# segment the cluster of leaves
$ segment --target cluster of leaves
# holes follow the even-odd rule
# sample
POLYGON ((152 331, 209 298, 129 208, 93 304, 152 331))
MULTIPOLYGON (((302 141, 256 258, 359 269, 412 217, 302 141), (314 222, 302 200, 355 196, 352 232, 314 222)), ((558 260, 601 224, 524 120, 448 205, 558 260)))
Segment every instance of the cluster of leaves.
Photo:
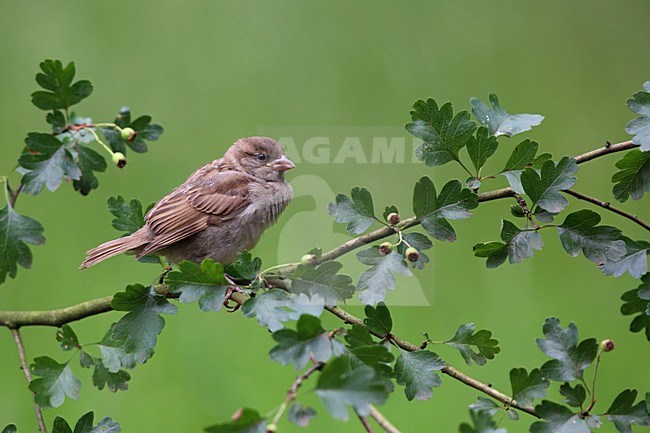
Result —
MULTIPOLYGON (((73 430, 65 419, 57 416, 54 421, 51 432, 54 433, 120 433, 121 429, 120 425, 109 417, 102 418, 97 424, 94 424, 94 413, 91 411, 82 416, 76 423, 73 430)), ((17 433, 18 431, 15 425, 11 424, 2 429, 2 433, 17 433)))
MULTIPOLYGON (((552 359, 543 364, 540 369, 534 369, 529 373, 523 368, 515 368, 510 371, 510 380, 512 388, 512 398, 520 406, 532 408, 535 400, 546 398, 550 381, 560 382, 559 392, 563 399, 561 404, 548 400, 543 400, 534 407, 536 413, 541 419, 530 426, 530 433, 589 433, 600 427, 604 418, 612 422, 620 433, 631 433, 631 425, 650 426, 650 393, 646 393, 645 400, 637 401, 637 391, 628 389, 622 391, 613 401, 607 411, 598 415, 595 413, 596 403, 595 388, 589 389, 584 376, 587 369, 604 354, 603 350, 593 338, 579 341, 577 327, 571 322, 567 328, 560 325, 560 320, 548 317, 543 326, 544 339, 537 339, 537 346, 552 359), (592 399, 587 401, 588 394, 592 399)), ((505 429, 495 430, 496 424, 492 417, 503 408, 511 419, 516 420, 519 416, 508 405, 504 407, 487 398, 479 397, 477 402, 469 406, 474 427, 467 424, 460 425, 460 433, 471 432, 484 433, 498 431, 505 433, 505 429)), ((596 383, 597 368, 594 368, 592 384, 596 383)))
MULTIPOLYGON (((163 131, 161 125, 151 124, 151 116, 143 115, 132 121, 128 107, 121 108, 115 123, 97 127, 89 118, 77 117, 70 109, 91 95, 93 90, 92 82, 85 80, 74 81, 76 69, 72 61, 65 66, 58 60, 45 60, 40 65, 41 72, 36 75, 36 81, 41 89, 31 95, 33 104, 38 108, 47 112, 46 121, 49 125, 49 132, 29 132, 25 139, 25 146, 18 160, 18 171, 22 176, 19 191, 36 195, 46 188, 51 191, 57 190, 64 181, 72 182, 74 189, 85 195, 100 185, 95 173, 105 171, 107 167, 106 159, 91 147, 91 143, 100 141, 96 131, 101 131, 114 152, 126 153, 126 145, 136 152, 145 152, 147 148, 146 141, 157 140, 163 131), (119 132, 126 127, 134 129, 134 134, 126 138, 119 132)), ((9 195, 5 194, 7 204, 0 212, 0 285, 8 276, 15 279, 18 264, 27 269, 31 267, 32 255, 27 244, 40 245, 44 243, 43 228, 39 222, 16 212, 9 195)), ((8 183, 2 188, 8 190, 8 183)))

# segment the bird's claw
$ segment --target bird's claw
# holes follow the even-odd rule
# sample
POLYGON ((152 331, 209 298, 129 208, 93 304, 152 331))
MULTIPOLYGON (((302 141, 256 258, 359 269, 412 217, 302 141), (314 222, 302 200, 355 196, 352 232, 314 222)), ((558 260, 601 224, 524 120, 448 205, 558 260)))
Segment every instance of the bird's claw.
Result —
POLYGON ((225 297, 223 303, 224 307, 226 308, 228 312, 232 313, 238 310, 242 306, 243 302, 239 300, 232 297, 233 293, 245 293, 238 286, 229 286, 226 292, 225 297), (234 302, 234 306, 230 304, 230 301, 234 302))

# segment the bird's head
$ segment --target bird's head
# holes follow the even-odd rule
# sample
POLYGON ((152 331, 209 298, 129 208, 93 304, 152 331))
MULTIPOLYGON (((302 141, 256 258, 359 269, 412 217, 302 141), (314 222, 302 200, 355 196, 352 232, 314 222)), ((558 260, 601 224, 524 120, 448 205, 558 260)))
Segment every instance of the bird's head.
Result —
POLYGON ((284 180, 284 172, 295 167, 294 163, 287 158, 281 145, 271 138, 254 136, 240 139, 231 146, 226 153, 225 156, 234 166, 248 174, 260 179, 268 181, 280 181, 284 180))

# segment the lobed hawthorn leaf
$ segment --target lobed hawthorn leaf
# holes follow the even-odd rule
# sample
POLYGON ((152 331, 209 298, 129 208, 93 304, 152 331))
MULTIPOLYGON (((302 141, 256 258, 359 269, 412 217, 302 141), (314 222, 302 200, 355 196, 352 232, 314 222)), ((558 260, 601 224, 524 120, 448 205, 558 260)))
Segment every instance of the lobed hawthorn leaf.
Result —
POLYGON ((78 103, 89 96, 93 92, 93 87, 91 82, 87 80, 82 80, 72 83, 76 72, 74 62, 70 62, 64 69, 62 62, 58 60, 46 60, 39 64, 42 72, 36 74, 36 81, 44 90, 35 91, 31 96, 33 104, 39 109, 46 110, 68 109, 69 107, 78 103))
POLYGON ((251 281, 256 279, 260 272, 262 263, 261 259, 258 257, 253 258, 250 252, 245 251, 240 253, 237 260, 226 268, 226 273, 230 276, 238 276, 244 279, 251 280, 251 281))
POLYGON ((421 233, 415 232, 402 234, 405 242, 400 243, 397 247, 397 251, 405 258, 406 258, 407 243, 418 251, 419 255, 418 260, 414 262, 409 262, 413 268, 416 268, 422 270, 430 260, 428 256, 423 251, 432 248, 433 244, 427 236, 421 233))
POLYGON ((335 261, 326 261, 315 267, 310 265, 301 265, 296 268, 292 274, 288 277, 291 281, 291 292, 298 294, 303 294, 311 298, 317 296, 326 305, 335 305, 353 297, 355 289, 349 276, 337 274, 344 265, 335 261))
POLYGON ((143 364, 153 355, 158 336, 166 323, 160 314, 175 314, 177 310, 176 306, 170 304, 164 296, 156 294, 151 287, 146 287, 140 284, 126 286, 126 291, 115 294, 111 303, 112 308, 118 311, 128 311, 113 327, 111 337, 115 340, 121 342, 123 348, 127 354, 132 354, 136 362, 143 364))
MULTIPOLYGON (((120 433, 121 429, 120 425, 109 417, 105 417, 99 421, 97 425, 96 425, 91 429, 90 433, 120 433)), ((79 433, 75 431, 74 433, 79 433)))
POLYGON ((382 344, 375 344, 374 341, 371 345, 357 346, 350 346, 345 348, 350 359, 365 365, 371 368, 381 377, 387 379, 391 387, 393 385, 390 381, 393 376, 393 369, 391 364, 394 360, 394 357, 387 347, 382 344))
POLYGON ((640 150, 646 152, 650 151, 650 81, 646 81, 643 86, 644 90, 634 93, 633 98, 627 101, 627 106, 634 112, 641 116, 636 118, 627 124, 625 132, 633 136, 632 143, 640 145, 640 150))
POLYGON ((542 377, 542 372, 538 369, 534 369, 528 374, 525 368, 514 368, 510 370, 510 383, 511 383, 513 399, 517 401, 520 405, 527 406, 532 406, 534 399, 540 399, 545 397, 549 386, 549 381, 542 377))
MULTIPOLYGON (((113 330, 115 325, 113 323, 103 338, 97 346, 101 354, 101 363, 112 373, 118 373, 121 367, 130 369, 134 368, 137 364, 134 353, 127 353, 124 347, 124 342, 116 339, 113 336, 113 330)), ((89 363, 87 359, 84 363, 89 363)), ((94 359, 92 361, 94 365, 94 359)))
POLYGON ((225 278, 223 266, 219 263, 215 263, 212 259, 204 259, 200 265, 196 263, 185 260, 179 263, 177 271, 169 272, 165 278, 165 282, 169 287, 170 292, 175 293, 180 293, 179 301, 186 303, 197 301, 201 311, 218 311, 222 308, 229 285, 228 281, 225 278))
POLYGON ((64 324, 61 328, 56 331, 56 340, 60 342, 60 346, 62 350, 67 351, 77 348, 79 345, 79 341, 77 336, 70 326, 68 324, 64 324))
POLYGON ((399 385, 405 385, 405 393, 408 400, 425 400, 430 399, 433 395, 432 388, 438 387, 442 384, 441 377, 435 372, 440 370, 445 366, 445 362, 436 354, 427 350, 411 352, 400 350, 401 354, 397 359, 395 366, 395 374, 396 380, 399 385))
POLYGON ((107 203, 109 212, 116 217, 112 220, 112 225, 116 230, 125 232, 124 235, 130 235, 144 226, 145 222, 141 203, 138 199, 133 199, 128 202, 120 195, 113 197, 109 197, 107 203))
POLYGON ((585 209, 569 214, 561 225, 557 227, 561 244, 567 253, 574 257, 582 252, 587 259, 599 265, 603 265, 608 262, 621 260, 627 253, 625 242, 621 238, 621 230, 611 226, 597 226, 601 219, 599 213, 585 209))
POLYGON ((393 274, 398 273, 408 276, 412 275, 401 254, 393 250, 387 255, 383 255, 379 250, 379 246, 372 246, 371 248, 357 252, 355 256, 360 262, 371 267, 360 275, 357 285, 357 289, 360 293, 359 298, 365 305, 375 305, 384 300, 388 289, 394 289, 396 286, 396 281, 393 274))
POLYGON ((488 159, 490 157, 494 154, 498 146, 498 142, 495 136, 491 135, 491 134, 487 127, 479 127, 476 131, 475 136, 470 137, 467 143, 467 150, 470 158, 477 172, 479 172, 488 159))
POLYGON ((518 144, 514 149, 504 168, 500 173, 505 176, 512 189, 519 194, 524 194, 524 190, 521 181, 521 174, 526 167, 530 167, 538 171, 545 161, 550 159, 551 155, 547 153, 535 156, 539 147, 538 143, 527 139, 518 144))
MULTIPOLYGON (((542 421, 536 421, 530 427, 530 433, 590 433, 591 431, 587 424, 587 421, 564 406, 545 400, 540 404, 535 407, 536 412, 542 419, 542 421)), ((592 419, 592 416, 587 417, 592 419)))
POLYGON ((623 294, 621 298, 624 302, 620 309, 622 315, 633 315, 638 313, 631 322, 630 327, 630 332, 641 332, 644 328, 646 337, 650 342, 650 273, 647 273, 641 277, 641 283, 638 287, 623 294))
POLYGON ((637 395, 637 390, 626 389, 619 394, 612 403, 610 407, 607 411, 607 418, 614 423, 617 430, 622 433, 632 433, 631 425, 650 426, 650 413, 645 401, 642 399, 634 405, 637 395))
POLYGON ((473 215, 469 210, 478 207, 478 199, 476 194, 470 190, 462 187, 461 183, 456 180, 449 181, 442 189, 439 196, 436 192, 434 184, 428 177, 424 176, 415 184, 413 199, 413 209, 415 214, 428 234, 441 241, 456 241, 456 235, 454 230, 447 220, 458 220, 468 218, 473 215))
POLYGON ((80 365, 85 368, 95 367, 92 377, 93 385, 102 390, 106 387, 112 392, 116 392, 119 390, 128 390, 128 382, 131 378, 130 374, 124 370, 119 369, 119 365, 115 372, 111 372, 103 363, 101 358, 98 359, 83 351, 80 351, 80 365))
POLYGON ((460 424, 459 429, 459 433, 507 433, 507 429, 501 428, 497 429, 497 425, 490 414, 484 411, 469 410, 472 425, 465 423, 460 424))
POLYGON ((627 254, 618 261, 609 261, 600 267, 601 271, 606 275, 612 275, 618 277, 628 272, 633 278, 639 278, 648 271, 648 261, 647 256, 650 252, 650 243, 643 241, 634 241, 622 235, 621 238, 625 243, 627 254))
POLYGON ((40 223, 34 219, 17 213, 9 203, 0 211, 0 284, 4 283, 7 277, 15 278, 17 273, 17 265, 19 264, 26 269, 30 269, 32 262, 32 254, 27 244, 37 245, 41 245, 45 242, 45 238, 42 234, 44 229, 40 223))
POLYGON ((531 208, 537 206, 551 213, 557 213, 563 210, 568 204, 568 199, 559 192, 568 189, 575 184, 576 179, 573 175, 577 172, 578 166, 575 159, 567 157, 563 157, 556 165, 552 160, 545 161, 541 167, 541 173, 539 174, 532 168, 525 168, 521 175, 521 182, 525 193, 532 199, 531 208))
POLYGON ((548 379, 558 381, 565 381, 582 380, 584 371, 595 359, 598 349, 598 344, 594 338, 584 340, 578 344, 578 329, 574 323, 570 323, 567 328, 561 327, 559 319, 550 317, 546 319, 542 329, 546 339, 536 339, 538 347, 548 356, 555 359, 546 362, 541 368, 543 376, 548 379))
POLYGON ((503 406, 498 404, 489 398, 485 398, 480 396, 477 398, 477 402, 470 404, 469 407, 472 411, 484 412, 491 417, 495 415, 498 411, 502 409, 503 406))
POLYGON ((448 102, 443 104, 439 109, 437 103, 430 97, 427 101, 419 100, 415 102, 414 108, 411 112, 412 123, 405 125, 406 130, 413 135, 423 140, 422 144, 416 148, 415 155, 420 161, 424 161, 427 166, 439 166, 452 161, 459 161, 459 152, 467 143, 476 128, 476 124, 470 120, 469 112, 461 111, 454 116, 452 104, 448 102))
POLYGON ((41 408, 46 409, 54 407, 58 407, 62 405, 66 396, 74 400, 78 399, 81 383, 75 376, 67 363, 61 364, 46 356, 42 356, 34 359, 34 363, 31 364, 30 369, 33 375, 39 376, 30 382, 29 388, 34 394, 35 401, 41 408))
POLYGON ((571 406, 576 407, 581 407, 584 402, 586 398, 586 390, 582 384, 578 383, 575 387, 571 387, 571 383, 565 382, 560 388, 560 394, 566 397, 563 402, 571 406))
POLYGON ((261 326, 266 326, 272 333, 284 328, 284 323, 291 320, 297 320, 301 314, 308 314, 317 317, 321 316, 324 306, 321 298, 316 295, 310 298, 303 294, 291 294, 279 289, 271 289, 246 300, 242 306, 242 311, 245 317, 255 317, 261 326))
POLYGON ((240 408, 233 416, 231 421, 227 423, 210 426, 205 428, 204 431, 208 433, 265 433, 267 432, 265 419, 255 410, 248 408, 240 408))
POLYGON ((370 415, 370 404, 383 404, 387 398, 389 393, 386 382, 369 367, 365 365, 351 362, 350 357, 340 356, 327 363, 319 377, 316 388, 316 392, 321 399, 324 405, 334 418, 348 420, 347 406, 352 406, 362 416, 370 415))
POLYGON ((492 332, 488 330, 480 330, 475 332, 475 323, 467 323, 460 326, 453 337, 444 343, 457 349, 467 364, 470 365, 472 360, 478 365, 484 365, 488 359, 493 359, 495 355, 501 351, 498 345, 498 340, 492 338, 492 332))
POLYGON ((17 429, 15 425, 14 424, 10 424, 3 428, 2 433, 16 433, 17 431, 17 429))
POLYGON ((301 427, 307 427, 312 419, 316 417, 316 411, 311 407, 304 407, 298 402, 294 402, 289 408, 287 412, 287 417, 289 421, 301 427))
POLYGON ((27 147, 25 151, 19 158, 19 165, 26 171, 21 181, 24 186, 22 191, 36 195, 40 193, 44 187, 51 191, 58 190, 63 180, 80 180, 82 173, 80 167, 75 161, 73 152, 62 142, 50 134, 31 132, 25 140, 27 147))
POLYGON ((614 197, 621 202, 625 202, 630 196, 634 200, 639 200, 645 193, 650 191, 650 152, 634 149, 627 152, 622 159, 616 162, 616 167, 620 170, 613 175, 612 182, 615 183, 613 190, 614 197))
POLYGON ((486 104, 477 98, 471 98, 470 102, 472 106, 472 110, 478 121, 489 129, 490 134, 495 136, 504 135, 511 137, 514 135, 531 130, 533 126, 537 126, 543 121, 544 116, 536 114, 519 114, 511 115, 501 108, 496 94, 489 94, 489 100, 491 108, 486 104))
POLYGON ((350 347, 354 347, 371 345, 375 344, 369 331, 367 327, 357 324, 353 324, 351 328, 347 330, 344 338, 350 347))
POLYGON ((374 213, 374 207, 371 193, 365 188, 354 187, 351 191, 351 199, 343 194, 337 194, 335 201, 328 204, 328 213, 335 218, 337 223, 349 223, 346 227, 348 233, 357 235, 362 233, 368 229, 377 219, 374 213))
POLYGON ((148 148, 146 141, 156 141, 164 131, 162 126, 151 123, 152 118, 148 115, 143 115, 131 121, 131 113, 129 107, 122 107, 119 112, 114 122, 119 127, 123 129, 129 127, 135 131, 135 135, 132 140, 127 140, 123 139, 119 130, 112 128, 105 127, 99 128, 108 142, 114 152, 121 152, 125 154, 127 144, 134 152, 141 153, 147 152, 148 148))
POLYGON ((393 324, 389 309, 387 307, 384 302, 379 302, 376 307, 369 305, 365 305, 365 313, 366 317, 363 321, 367 329, 372 332, 385 336, 391 333, 393 324))
POLYGON ((544 244, 538 232, 534 230, 520 230, 511 222, 507 220, 502 220, 501 237, 504 242, 489 242, 474 245, 473 249, 476 257, 487 258, 486 264, 487 268, 496 268, 505 262, 507 257, 512 265, 522 262, 524 259, 532 257, 534 250, 541 250, 544 244))
POLYGON ((73 148, 76 157, 75 160, 78 165, 81 174, 79 179, 73 179, 73 188, 78 191, 83 195, 88 195, 92 189, 98 188, 99 182, 94 172, 103 172, 106 170, 107 166, 106 160, 98 153, 92 149, 77 143, 73 148))
POLYGON ((293 364, 296 370, 304 368, 313 356, 317 361, 324 362, 328 361, 332 356, 334 352, 333 342, 326 330, 322 328, 320 320, 316 317, 309 315, 301 315, 297 323, 295 331, 291 329, 283 329, 273 333, 273 338, 279 343, 271 349, 270 354, 271 359, 284 365, 293 364))

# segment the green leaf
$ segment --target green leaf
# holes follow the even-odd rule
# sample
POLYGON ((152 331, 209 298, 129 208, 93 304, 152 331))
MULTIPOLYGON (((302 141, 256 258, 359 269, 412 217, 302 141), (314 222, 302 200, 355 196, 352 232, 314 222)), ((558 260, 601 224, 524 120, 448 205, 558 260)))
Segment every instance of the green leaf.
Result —
POLYGON ((526 168, 521 175, 521 183, 526 194, 531 198, 532 202, 530 208, 537 206, 549 212, 554 213, 562 211, 568 204, 568 199, 559 192, 571 188, 577 179, 573 176, 577 171, 578 167, 576 160, 568 157, 563 157, 556 165, 553 161, 548 160, 543 163, 541 169, 541 174, 539 174, 532 168, 526 168))
POLYGON ((395 366, 395 372, 396 380, 399 385, 405 385, 405 393, 408 400, 425 400, 430 399, 433 395, 432 388, 440 386, 442 382, 440 376, 435 372, 442 369, 446 363, 436 354, 427 350, 409 352, 401 350, 401 354, 397 359, 395 366))
POLYGON ((489 101, 492 107, 488 107, 485 103, 476 98, 471 98, 470 102, 472 106, 472 110, 478 121, 482 124, 489 128, 489 132, 494 136, 505 135, 509 137, 527 131, 531 130, 533 126, 537 126, 543 121, 544 116, 536 114, 519 114, 511 115, 499 106, 499 102, 496 94, 489 94, 489 101))
POLYGON ((352 347, 364 346, 371 345, 375 344, 369 331, 367 327, 361 325, 355 324, 346 332, 345 337, 346 342, 352 347))
POLYGON ((8 424, 2 431, 2 433, 16 433, 17 431, 17 429, 15 425, 13 424, 8 424))
POLYGON ((391 333, 393 324, 389 309, 387 307, 384 302, 379 302, 376 308, 370 305, 365 305, 365 313, 366 317, 364 320, 364 324, 366 325, 367 329, 379 335, 386 336, 391 333))
POLYGON ((513 399, 523 406, 532 406, 534 399, 540 399, 546 396, 549 381, 543 378, 540 369, 534 369, 528 374, 525 368, 514 368, 510 370, 510 381, 512 389, 512 393, 513 399))
POLYGON ((634 149, 627 152, 623 158, 616 162, 616 167, 621 169, 613 175, 612 180, 615 184, 613 188, 613 193, 616 199, 621 202, 625 202, 631 196, 633 200, 638 200, 642 197, 644 193, 650 191, 650 152, 643 152, 637 149, 634 149))
POLYGON ((477 399, 477 402, 470 404, 469 406, 472 411, 479 411, 484 412, 491 417, 495 415, 498 411, 502 409, 503 406, 497 403, 490 399, 479 396, 477 399))
POLYGON ((389 395, 384 380, 380 377, 368 366, 361 364, 353 365, 348 357, 341 356, 327 363, 320 375, 316 388, 316 392, 321 399, 324 405, 334 418, 348 420, 347 406, 353 406, 361 416, 367 416, 370 412, 370 404, 383 404, 389 395))
POLYGON ((61 343, 60 346, 62 350, 67 351, 77 348, 79 345, 79 341, 77 336, 69 325, 66 324, 56 331, 56 339, 61 343))
POLYGON ((585 209, 569 214, 564 221, 558 228, 559 235, 561 243, 566 252, 574 257, 583 252, 586 258, 599 265, 603 265, 610 261, 618 261, 625 256, 626 252, 625 242, 621 239, 621 231, 617 228, 609 226, 597 226, 601 219, 600 215, 593 211, 585 209))
POLYGON ((132 140, 125 140, 121 135, 120 131, 116 129, 107 127, 99 128, 105 137, 114 152, 121 152, 126 154, 126 146, 128 145, 134 152, 143 153, 147 151, 148 147, 146 141, 156 141, 164 131, 161 125, 151 123, 152 118, 148 115, 143 115, 132 121, 131 120, 131 113, 129 107, 122 107, 118 115, 115 120, 115 124, 123 129, 129 127, 135 131, 135 135, 132 140))
POLYGON ((335 202, 330 202, 328 206, 328 211, 331 216, 335 218, 337 223, 348 223, 346 230, 351 234, 360 234, 367 230, 377 219, 374 214, 374 207, 371 193, 365 188, 354 187, 351 192, 351 198, 341 194, 336 195, 335 202))
POLYGON ((488 359, 493 359, 495 355, 501 351, 498 345, 498 340, 492 338, 492 332, 488 330, 480 330, 475 332, 475 327, 474 323, 467 323, 460 326, 453 337, 444 343, 457 349, 460 353, 467 364, 470 365, 472 360, 478 365, 484 365, 488 359))
POLYGON ((385 221, 388 222, 388 217, 391 213, 395 213, 399 215, 399 212, 396 206, 392 205, 390 206, 386 206, 384 211, 382 215, 385 221))
POLYGON ((648 261, 647 256, 650 251, 650 243, 643 241, 634 241, 622 235, 621 239, 625 242, 627 253, 624 257, 617 261, 610 261, 601 266, 601 271, 606 275, 614 275, 614 277, 618 277, 628 272, 633 278, 639 278, 648 271, 648 261))
POLYGON ((66 420, 58 416, 57 416, 53 422, 53 426, 52 433, 73 433, 72 430, 66 420))
POLYGON ((565 381, 582 380, 584 371, 593 361, 597 355, 598 345, 595 339, 591 338, 578 343, 578 329, 574 323, 570 323, 567 329, 561 326, 558 318, 547 318, 543 326, 543 332, 546 339, 536 339, 538 347, 548 356, 555 359, 546 362, 541 369, 543 376, 548 379, 558 381, 565 381))
POLYGON ((75 161, 73 153, 61 141, 49 134, 31 132, 25 140, 28 149, 19 157, 19 165, 26 170, 21 182, 24 184, 23 191, 35 195, 40 193, 44 187, 53 192, 59 188, 63 180, 79 180, 83 172, 75 161))
POLYGON ((449 181, 437 196, 433 182, 428 177, 424 176, 415 184, 413 199, 413 209, 416 216, 420 220, 423 227, 430 235, 439 240, 452 242, 456 240, 455 232, 447 220, 459 220, 473 216, 469 210, 478 207, 478 199, 476 194, 470 190, 462 187, 461 183, 456 180, 449 181))
POLYGON ((498 142, 496 137, 492 136, 486 127, 479 127, 476 132, 475 136, 470 137, 467 143, 467 150, 471 160, 477 172, 481 169, 486 162, 488 158, 494 154, 498 146, 498 142))
POLYGON ((317 296, 323 300, 324 305, 335 305, 340 302, 350 299, 354 295, 355 289, 349 276, 337 274, 343 266, 341 263, 333 261, 326 261, 315 267, 310 265, 304 265, 298 266, 294 272, 288 277, 291 281, 291 292, 298 294, 305 294, 310 298, 317 296))
POLYGON ((645 152, 650 151, 650 81, 646 81, 643 86, 645 90, 634 93, 633 98, 627 101, 628 107, 634 112, 641 116, 629 122, 625 130, 627 134, 634 135, 632 143, 640 145, 640 150, 645 152))
POLYGON ((414 262, 409 262, 413 268, 424 269, 424 267, 430 260, 428 256, 424 252, 424 250, 431 249, 433 245, 430 239, 424 234, 416 232, 412 232, 410 233, 404 233, 403 236, 404 241, 397 246, 397 250, 406 260, 406 251, 408 248, 407 244, 416 249, 419 254, 418 260, 414 262))
POLYGON ((316 317, 309 315, 301 315, 298 321, 296 330, 288 329, 283 329, 273 333, 273 338, 279 343, 270 350, 270 358, 284 365, 293 364, 296 370, 304 368, 310 360, 311 355, 318 361, 325 362, 329 360, 333 353, 333 347, 331 339, 326 330, 322 328, 320 320, 316 317))
POLYGON ((136 199, 132 199, 128 204, 126 201, 120 194, 116 197, 109 197, 107 204, 108 204, 108 209, 115 217, 112 222, 112 225, 116 230, 125 232, 125 235, 130 235, 144 226, 145 222, 141 202, 136 199))
POLYGON ((537 142, 526 139, 517 145, 513 150, 502 172, 505 172, 517 170, 522 170, 532 164, 533 162, 539 146, 537 142))
POLYGON ((365 304, 374 305, 384 300, 388 289, 392 289, 396 287, 396 282, 393 273, 398 273, 408 276, 412 275, 405 262, 403 257, 395 251, 391 251, 388 255, 383 255, 379 250, 379 246, 375 246, 358 252, 354 255, 360 262, 371 267, 360 275, 356 290, 360 291, 359 299, 365 304))
POLYGON ((614 423, 618 431, 622 433, 632 433, 631 425, 650 426, 650 414, 644 400, 641 400, 634 405, 637 395, 637 390, 626 389, 617 396, 607 411, 607 418, 614 423))
POLYGON ((579 382, 573 389, 570 383, 567 382, 560 386, 560 393, 566 398, 562 401, 570 406, 577 407, 581 407, 584 402, 586 398, 586 389, 579 382))
POLYGON ((232 277, 240 277, 247 280, 254 280, 259 275, 262 263, 261 259, 258 257, 253 258, 250 252, 245 251, 245 252, 240 253, 238 259, 231 265, 226 268, 226 274, 232 277))
POLYGON ((60 364, 51 358, 44 356, 34 358, 34 363, 30 367, 32 374, 39 377, 32 380, 29 385, 29 389, 35 394, 35 401, 41 408, 46 409, 54 407, 58 407, 62 405, 66 396, 74 400, 78 399, 81 383, 74 375, 69 367, 68 363, 60 364))
POLYGON ((417 100, 411 113, 413 123, 406 124, 405 129, 416 137, 422 139, 424 143, 416 148, 415 155, 420 161, 424 161, 427 166, 439 166, 452 161, 459 161, 459 151, 466 145, 477 125, 471 120, 468 112, 462 111, 453 116, 453 109, 451 103, 447 102, 439 108, 437 104, 433 99, 429 98, 426 102, 422 100, 417 100))
POLYGON ((634 318, 630 325, 631 332, 639 332, 645 328, 645 334, 649 342, 650 340, 650 273, 647 273, 641 277, 641 283, 638 287, 623 294, 621 298, 624 302, 620 310, 623 315, 633 315, 639 313, 634 318))
POLYGON ((391 364, 394 360, 394 356, 390 352, 386 345, 382 344, 376 344, 372 342, 368 345, 361 345, 346 347, 346 348, 351 359, 359 361, 361 363, 366 365, 374 370, 379 375, 390 380, 393 376, 393 369, 391 364))
POLYGON ((496 429, 497 425, 490 414, 484 411, 469 410, 472 425, 463 422, 459 427, 459 433, 507 433, 507 430, 502 428, 496 429))
POLYGON ((106 160, 98 153, 92 149, 77 143, 77 145, 73 147, 77 157, 76 161, 81 172, 81 177, 77 180, 73 180, 73 187, 83 195, 87 195, 92 189, 96 189, 99 185, 98 179, 96 177, 94 172, 104 172, 107 167, 106 160))
POLYGON ((99 421, 99 423, 95 426, 94 426, 90 433, 120 433, 121 429, 120 425, 109 417, 106 417, 99 421))
POLYGON ((12 278, 16 277, 18 264, 27 269, 31 268, 32 260, 32 254, 27 244, 37 245, 41 245, 45 242, 45 238, 42 234, 44 229, 39 222, 31 218, 18 214, 8 203, 0 212, 0 284, 5 282, 7 275, 12 278))
POLYGON ((112 392, 116 392, 119 390, 128 390, 128 382, 131 378, 130 374, 118 367, 115 372, 111 372, 103 363, 101 359, 97 359, 83 352, 79 352, 89 359, 82 362, 82 366, 86 368, 93 366, 95 367, 92 377, 93 385, 102 390, 106 387, 112 392))
POLYGON ((590 433, 591 431, 588 427, 585 420, 564 406, 554 403, 550 401, 544 400, 541 404, 535 407, 536 413, 544 420, 533 423, 530 427, 530 433, 590 433))
POLYGON ((200 265, 196 263, 185 260, 179 263, 177 271, 173 271, 167 274, 165 281, 172 293, 180 293, 179 300, 184 303, 198 300, 201 311, 219 311, 222 307, 229 284, 225 278, 223 266, 219 263, 215 263, 212 259, 204 259, 200 265))
POLYGON ((266 426, 265 419, 255 410, 248 408, 240 408, 233 416, 231 421, 227 423, 215 425, 205 428, 204 431, 208 433, 266 433, 266 426))
POLYGON ((74 433, 90 433, 93 426, 94 414, 92 411, 83 415, 77 422, 75 426, 74 433))
POLYGON ((473 247, 474 253, 476 257, 487 258, 486 266, 489 268, 496 268, 505 262, 508 257, 511 264, 521 263, 524 259, 532 257, 534 250, 541 250, 544 244, 538 232, 534 230, 520 230, 511 222, 507 220, 502 220, 501 238, 506 243, 498 242, 491 242, 478 244, 473 247))
POLYGON ((133 355, 136 361, 142 364, 152 356, 157 341, 157 337, 163 329, 165 322, 159 313, 174 314, 178 311, 175 305, 170 304, 164 296, 156 294, 153 289, 140 284, 128 285, 126 291, 118 293, 114 296, 111 305, 116 311, 129 311, 114 325, 112 336, 115 340, 122 341, 125 352, 133 355))
POLYGON ((291 294, 279 289, 271 289, 246 300, 242 307, 242 311, 245 317, 255 317, 261 326, 267 326, 270 331, 274 332, 284 328, 284 322, 292 320, 297 320, 301 314, 308 314, 317 317, 321 315, 324 307, 322 300, 319 296, 313 296, 310 300, 305 294, 291 294))
POLYGON ((312 419, 316 416, 316 411, 311 407, 303 407, 300 403, 296 402, 289 407, 287 414, 289 421, 301 427, 307 427, 312 419))
POLYGON ((65 68, 59 60, 45 60, 40 65, 42 72, 36 75, 36 81, 44 90, 39 90, 31 94, 33 104, 40 109, 45 110, 68 109, 69 107, 78 103, 89 96, 93 92, 93 87, 90 81, 82 80, 72 83, 75 73, 75 67, 74 62, 70 62, 65 68))
POLYGON ((101 355, 101 360, 104 366, 112 373, 116 373, 120 371, 120 367, 131 369, 135 367, 137 364, 134 353, 127 353, 124 347, 124 341, 118 340, 113 337, 115 324, 113 323, 97 347, 100 351, 101 355))

